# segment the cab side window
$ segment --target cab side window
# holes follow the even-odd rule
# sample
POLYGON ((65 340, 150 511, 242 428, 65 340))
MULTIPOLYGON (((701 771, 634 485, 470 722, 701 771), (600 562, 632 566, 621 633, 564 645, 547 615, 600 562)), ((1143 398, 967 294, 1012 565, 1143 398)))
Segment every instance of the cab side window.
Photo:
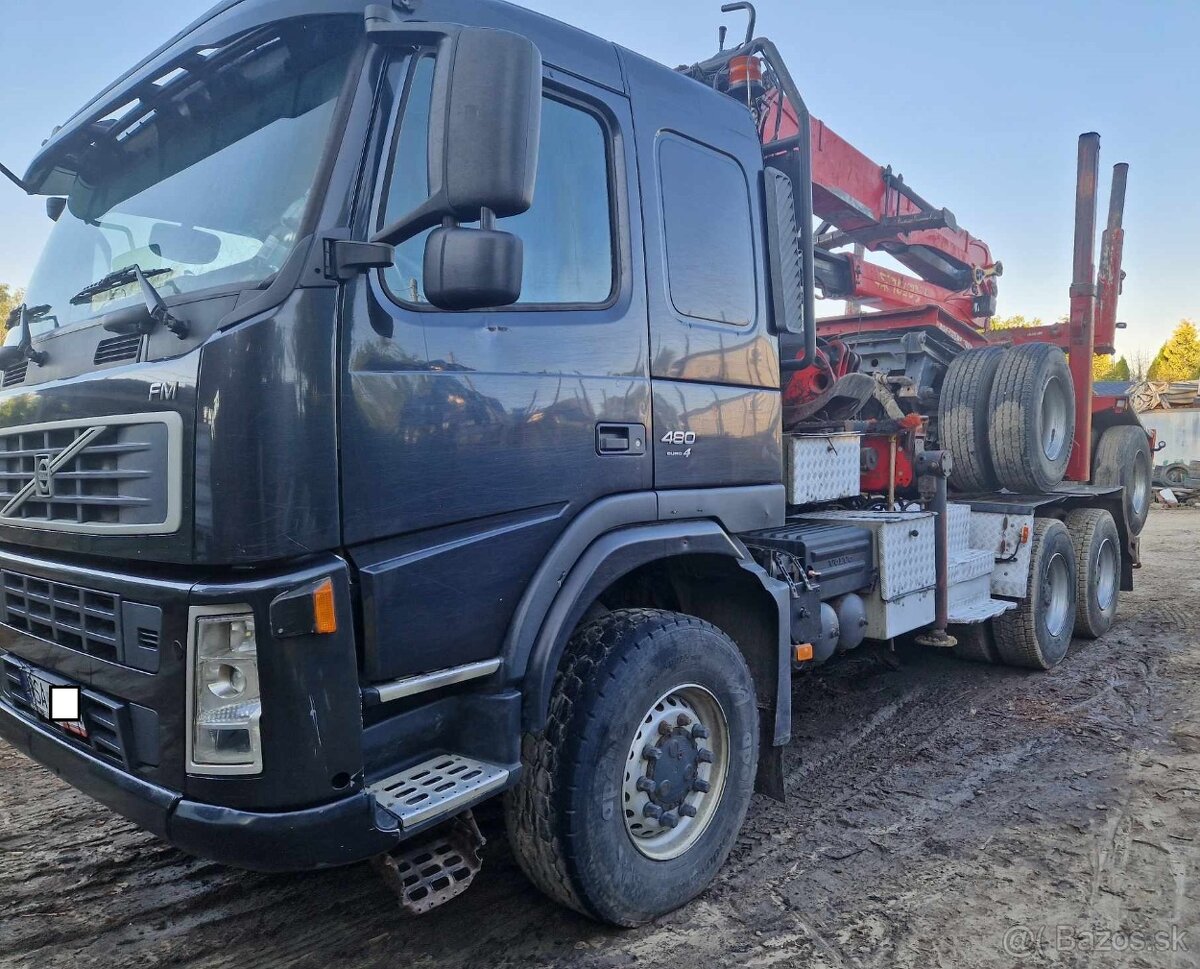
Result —
POLYGON ((756 321, 757 289, 754 260, 755 248, 749 185, 742 167, 734 158, 685 138, 666 133, 659 139, 658 154, 659 181, 662 201, 668 284, 671 302, 680 315, 701 320, 744 326, 756 321))
MULTIPOLYGON (((606 127, 597 116, 575 105, 546 96, 543 101, 540 155, 533 207, 522 215, 497 221, 497 228, 516 234, 524 244, 524 272, 520 305, 598 305, 608 302, 615 289, 615 270, 610 138, 606 127)), ((422 56, 412 65, 396 132, 377 228, 401 217, 429 198, 428 141, 434 57, 422 56)), ((422 269, 427 231, 396 247, 395 265, 384 272, 385 283, 394 300, 429 307, 423 292, 422 269)))

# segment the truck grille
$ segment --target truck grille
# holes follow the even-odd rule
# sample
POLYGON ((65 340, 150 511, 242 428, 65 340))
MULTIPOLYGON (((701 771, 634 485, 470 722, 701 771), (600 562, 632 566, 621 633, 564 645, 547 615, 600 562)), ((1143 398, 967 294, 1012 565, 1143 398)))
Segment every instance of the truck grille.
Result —
POLYGON ((117 596, 35 578, 4 570, 0 572, 0 584, 3 590, 3 622, 17 630, 113 662, 120 661, 120 601, 117 596))
POLYGON ((7 570, 0 570, 0 623, 22 633, 110 662, 153 673, 159 669, 162 628, 162 610, 156 606, 122 600, 119 596, 57 581, 52 581, 7 570))
POLYGON ((140 534, 173 532, 178 528, 180 511, 180 457, 182 420, 177 413, 109 417, 76 422, 56 422, 0 430, 0 524, 94 533, 140 534))

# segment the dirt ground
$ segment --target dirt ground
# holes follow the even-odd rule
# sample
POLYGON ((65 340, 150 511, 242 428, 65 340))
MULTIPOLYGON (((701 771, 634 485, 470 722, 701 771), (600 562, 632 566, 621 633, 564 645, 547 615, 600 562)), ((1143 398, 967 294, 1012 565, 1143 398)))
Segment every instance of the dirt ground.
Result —
POLYGON ((964 664, 929 652, 903 652, 896 670, 876 656, 861 656, 796 681, 796 738, 786 753, 788 803, 756 798, 741 837, 717 882, 690 906, 638 931, 613 931, 555 907, 532 890, 515 866, 494 811, 482 819, 489 839, 483 871, 469 893, 421 920, 404 921, 368 866, 292 877, 249 874, 185 857, 65 786, 0 743, 0 964, 7 966, 448 966, 707 966, 920 967, 1075 966, 1200 967, 1200 511, 1156 511, 1146 529, 1138 591, 1124 597, 1120 623, 1100 642, 1077 642, 1064 665, 1049 675, 964 664))

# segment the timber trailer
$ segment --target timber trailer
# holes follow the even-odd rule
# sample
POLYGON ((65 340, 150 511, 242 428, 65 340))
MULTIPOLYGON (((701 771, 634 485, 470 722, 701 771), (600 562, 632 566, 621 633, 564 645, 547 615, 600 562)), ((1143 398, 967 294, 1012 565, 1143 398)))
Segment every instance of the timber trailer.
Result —
POLYGON ((601 921, 634 926, 685 903, 709 884, 730 851, 755 790, 782 799, 782 748, 792 737, 793 676, 852 649, 904 639, 978 660, 1047 670, 1063 660, 1073 635, 1101 635, 1132 582, 1149 499, 1149 439, 1122 401, 1092 399, 1089 358, 1113 345, 1120 278, 1125 167, 1118 165, 1097 280, 1093 266, 1098 140, 1081 139, 1070 322, 1031 333, 991 330, 1000 264, 953 219, 811 117, 775 45, 750 28, 742 44, 678 71, 499 0, 224 0, 57 126, 16 184, 44 201, 54 227, 0 354, 0 736, 88 794, 189 853, 254 870, 306 870, 373 860, 408 912, 423 912, 463 892, 480 868, 482 838, 471 809, 497 795, 520 866, 548 896, 601 921), (817 290, 854 311, 818 322, 817 290), (868 263, 867 250, 889 254, 913 274, 868 263), (50 716, 76 690, 78 715, 50 716))

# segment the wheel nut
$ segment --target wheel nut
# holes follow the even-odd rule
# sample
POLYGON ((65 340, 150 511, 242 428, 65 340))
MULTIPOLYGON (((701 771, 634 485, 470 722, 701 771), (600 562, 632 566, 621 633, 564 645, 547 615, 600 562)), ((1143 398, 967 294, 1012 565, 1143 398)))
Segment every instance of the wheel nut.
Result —
POLYGON ((707 763, 711 764, 713 760, 713 756, 711 751, 707 749, 701 749, 697 751, 697 758, 700 763, 707 763))
POLYGON ((658 730, 659 734, 665 737, 670 735, 672 732, 672 727, 665 721, 661 721, 658 726, 658 730))
POLYGON ((678 807, 678 812, 681 816, 688 817, 695 817, 697 814, 697 810, 692 804, 684 803, 678 807))
POLYGON ((662 813, 659 819, 660 824, 668 828, 675 828, 679 823, 679 819, 678 815, 672 812, 665 812, 667 813, 662 813))
POLYGON ((698 778, 692 782, 692 789, 701 793, 708 793, 710 790, 710 786, 709 782, 698 778))
POLYGON ((640 776, 635 785, 637 790, 646 793, 653 794, 657 787, 656 783, 650 778, 645 776, 640 776))
POLYGON ((686 714, 681 714, 678 715, 676 722, 679 727, 687 727, 692 723, 691 718, 686 714))
POLYGON ((663 813, 661 807, 652 803, 648 803, 643 808, 643 816, 650 819, 660 819, 663 813))
POLYGON ((642 755, 644 759, 654 761, 660 758, 663 752, 658 747, 651 745, 647 745, 643 750, 642 755))
POLYGON ((692 727, 691 734, 692 738, 696 740, 701 740, 708 739, 709 733, 707 729, 699 724, 692 727))

